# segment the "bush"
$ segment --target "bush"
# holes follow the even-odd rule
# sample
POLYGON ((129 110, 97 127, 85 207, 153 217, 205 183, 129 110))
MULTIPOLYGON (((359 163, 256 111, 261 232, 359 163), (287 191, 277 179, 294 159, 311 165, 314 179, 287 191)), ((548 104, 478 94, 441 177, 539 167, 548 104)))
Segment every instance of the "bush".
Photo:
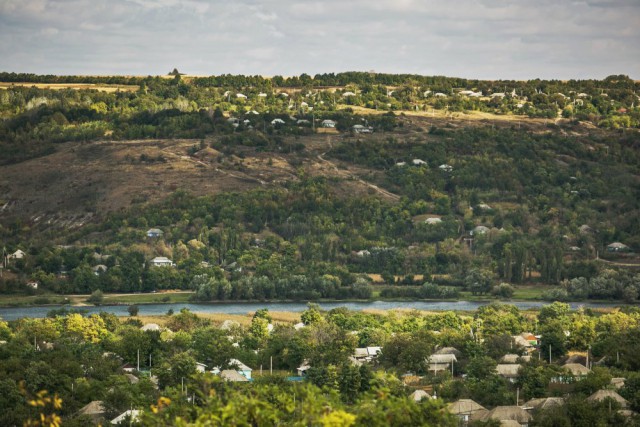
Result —
POLYGON ((493 287, 491 291, 492 295, 497 296, 501 298, 510 298, 513 296, 514 292, 514 287, 507 283, 502 283, 498 285, 493 287))
POLYGON ((87 300, 87 302, 93 304, 97 306, 103 303, 104 297, 103 292, 99 290, 95 290, 90 296, 87 300))
POLYGON ((565 289, 560 288, 556 288, 545 292, 542 294, 542 298, 547 301, 568 301, 569 299, 569 295, 565 289))
POLYGON ((139 311, 139 309, 138 305, 134 304, 130 305, 129 305, 127 310, 130 316, 137 316, 139 311))

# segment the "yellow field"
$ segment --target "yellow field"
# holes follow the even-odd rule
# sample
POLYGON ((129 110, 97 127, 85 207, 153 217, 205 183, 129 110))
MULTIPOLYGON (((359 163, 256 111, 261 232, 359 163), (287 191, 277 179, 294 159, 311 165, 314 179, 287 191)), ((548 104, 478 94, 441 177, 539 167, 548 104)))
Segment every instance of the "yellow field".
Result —
MULTIPOLYGON (((220 313, 196 313, 199 318, 210 320, 212 322, 217 325, 221 324, 226 320, 231 320, 237 322, 241 325, 246 326, 250 326, 253 315, 252 311, 244 315, 239 315, 220 313)), ((300 322, 300 313, 294 312, 269 312, 275 324, 294 324, 300 322)), ((144 323, 155 323, 161 326, 165 326, 170 317, 166 315, 159 315, 155 316, 147 315, 139 315, 141 316, 133 317, 123 316, 120 320, 133 319, 137 318, 144 323)))
POLYGON ((77 83, 40 83, 20 82, 16 83, 0 82, 0 89, 8 89, 12 87, 34 87, 41 89, 61 90, 65 89, 86 90, 96 90, 104 92, 135 92, 140 88, 136 85, 115 85, 99 84, 77 83))

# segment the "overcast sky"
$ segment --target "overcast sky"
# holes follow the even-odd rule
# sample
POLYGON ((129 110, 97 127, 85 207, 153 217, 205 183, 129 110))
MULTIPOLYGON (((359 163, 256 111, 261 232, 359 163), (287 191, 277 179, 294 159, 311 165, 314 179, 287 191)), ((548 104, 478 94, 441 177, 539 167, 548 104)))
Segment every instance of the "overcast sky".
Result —
POLYGON ((186 74, 231 74, 292 75, 347 71, 369 71, 454 76, 483 79, 576 78, 603 78, 612 74, 625 74, 640 80, 640 0, 446 0, 298 0, 0 0, 0 70, 49 74, 166 74, 175 67, 186 74))

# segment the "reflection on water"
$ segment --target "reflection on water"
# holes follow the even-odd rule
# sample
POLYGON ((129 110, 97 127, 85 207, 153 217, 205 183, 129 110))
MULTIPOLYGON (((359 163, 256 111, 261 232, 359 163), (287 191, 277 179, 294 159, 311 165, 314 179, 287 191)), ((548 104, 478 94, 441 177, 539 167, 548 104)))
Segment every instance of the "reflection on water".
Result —
MULTIPOLYGON (((157 304, 139 305, 139 315, 164 315, 170 309, 177 313, 181 308, 186 308, 196 313, 211 313, 246 314, 261 308, 266 308, 274 312, 283 311, 300 312, 306 309, 307 302, 259 302, 257 303, 235 303, 201 304, 184 303, 180 304, 157 304)), ((319 302, 321 308, 328 310, 339 307, 345 307, 351 310, 376 309, 380 310, 399 309, 411 309, 435 311, 462 310, 471 311, 491 302, 455 301, 415 301, 411 302, 393 301, 373 301, 369 302, 319 302)), ((24 317, 45 317, 47 313, 55 307, 16 307, 14 308, 0 308, 0 318, 7 320, 13 320, 24 317)), ((121 316, 128 315, 126 304, 116 306, 84 307, 77 307, 90 313, 106 312, 121 316)), ((572 310, 582 306, 586 308, 603 308, 614 307, 622 305, 613 303, 570 303, 572 310)), ((549 304, 545 302, 529 301, 508 302, 522 309, 536 308, 549 304)))

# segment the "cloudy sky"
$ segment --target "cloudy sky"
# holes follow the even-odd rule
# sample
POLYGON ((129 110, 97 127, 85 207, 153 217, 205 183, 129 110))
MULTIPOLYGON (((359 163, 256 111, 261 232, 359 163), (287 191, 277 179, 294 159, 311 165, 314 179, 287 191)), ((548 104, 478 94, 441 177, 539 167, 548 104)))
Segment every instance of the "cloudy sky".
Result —
POLYGON ((454 76, 485 79, 572 78, 602 78, 612 74, 625 74, 640 80, 640 0, 316 0, 0 0, 0 70, 54 74, 165 74, 176 67, 182 72, 201 75, 224 74, 298 75, 352 70, 454 76))

